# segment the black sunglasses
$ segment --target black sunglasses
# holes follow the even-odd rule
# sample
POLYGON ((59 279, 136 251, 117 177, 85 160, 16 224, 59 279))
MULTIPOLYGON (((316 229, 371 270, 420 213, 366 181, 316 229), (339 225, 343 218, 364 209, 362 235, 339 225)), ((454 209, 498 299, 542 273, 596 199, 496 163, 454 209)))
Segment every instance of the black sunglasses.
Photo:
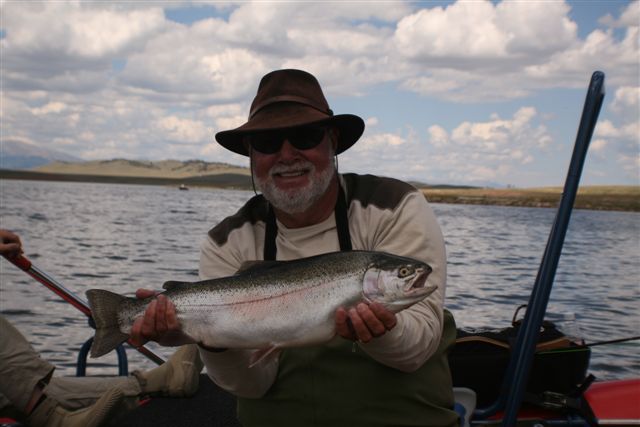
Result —
POLYGON ((263 154, 276 154, 280 149, 286 139, 296 150, 306 150, 311 149, 319 145, 324 139, 326 128, 317 126, 307 126, 296 128, 259 132, 245 136, 245 140, 254 150, 263 154))

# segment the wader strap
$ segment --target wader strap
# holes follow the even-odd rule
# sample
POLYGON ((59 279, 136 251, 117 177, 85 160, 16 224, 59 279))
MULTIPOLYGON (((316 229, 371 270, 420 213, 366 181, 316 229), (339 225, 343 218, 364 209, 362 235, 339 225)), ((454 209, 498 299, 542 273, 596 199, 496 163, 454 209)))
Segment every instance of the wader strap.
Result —
POLYGON ((268 213, 265 232, 265 236, 264 249, 263 256, 265 261, 276 261, 276 253, 277 251, 276 246, 277 228, 275 214, 273 207, 269 203, 268 213))
MULTIPOLYGON (((334 211, 339 242, 341 251, 348 251, 352 250, 352 245, 348 225, 348 214, 344 191, 339 184, 339 192, 334 211)), ((272 206, 270 204, 266 223, 264 248, 263 255, 265 261, 269 261, 276 260, 277 249, 276 247, 277 227, 275 213, 272 206)))
POLYGON ((339 185, 339 193, 335 209, 335 218, 340 248, 341 251, 352 251, 352 245, 350 237, 348 219, 348 214, 345 194, 341 185, 339 185))

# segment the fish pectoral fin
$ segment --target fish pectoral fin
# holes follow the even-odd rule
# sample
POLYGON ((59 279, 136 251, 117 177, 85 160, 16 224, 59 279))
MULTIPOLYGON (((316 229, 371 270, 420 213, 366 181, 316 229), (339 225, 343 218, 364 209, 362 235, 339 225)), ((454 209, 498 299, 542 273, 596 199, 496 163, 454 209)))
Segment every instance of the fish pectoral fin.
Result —
POLYGON ((269 347, 262 349, 255 350, 251 355, 249 362, 250 369, 273 353, 276 357, 279 353, 279 347, 274 345, 269 347))

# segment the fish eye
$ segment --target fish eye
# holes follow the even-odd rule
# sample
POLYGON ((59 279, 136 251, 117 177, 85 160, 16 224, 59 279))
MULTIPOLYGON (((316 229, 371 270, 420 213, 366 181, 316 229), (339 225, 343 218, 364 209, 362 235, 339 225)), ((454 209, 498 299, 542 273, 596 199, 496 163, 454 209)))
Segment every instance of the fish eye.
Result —
POLYGON ((407 267, 402 267, 399 269, 398 276, 401 278, 405 277, 411 274, 412 274, 413 270, 411 268, 407 267))

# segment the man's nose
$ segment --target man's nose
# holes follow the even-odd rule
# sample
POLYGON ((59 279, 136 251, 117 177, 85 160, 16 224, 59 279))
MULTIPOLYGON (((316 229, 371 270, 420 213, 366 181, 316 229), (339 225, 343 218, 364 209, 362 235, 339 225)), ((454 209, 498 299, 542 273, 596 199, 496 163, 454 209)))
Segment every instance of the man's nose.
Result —
POLYGON ((281 158, 290 158, 299 156, 299 151, 294 147, 290 144, 289 140, 285 138, 282 145, 279 153, 280 153, 281 158))

